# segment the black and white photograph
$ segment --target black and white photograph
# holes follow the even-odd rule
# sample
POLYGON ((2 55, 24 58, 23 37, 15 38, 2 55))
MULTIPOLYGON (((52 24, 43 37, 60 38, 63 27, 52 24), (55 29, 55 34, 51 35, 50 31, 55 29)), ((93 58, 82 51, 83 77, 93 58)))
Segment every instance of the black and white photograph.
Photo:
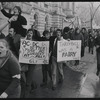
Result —
POLYGON ((0 98, 100 98, 100 2, 93 1, 89 2, 89 1, 85 2, 67 1, 61 2, 59 1, 55 2, 51 1, 39 2, 32 1, 26 2, 19 2, 0 2, 0 98))

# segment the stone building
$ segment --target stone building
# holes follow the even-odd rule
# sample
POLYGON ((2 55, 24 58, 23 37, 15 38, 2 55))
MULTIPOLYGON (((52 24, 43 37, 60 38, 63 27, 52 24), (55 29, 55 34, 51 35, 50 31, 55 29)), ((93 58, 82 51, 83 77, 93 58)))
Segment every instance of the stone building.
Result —
MULTIPOLYGON (((42 32, 46 29, 50 29, 50 27, 63 28, 63 23, 65 18, 69 16, 69 17, 74 15, 75 5, 75 3, 73 2, 5 2, 7 3, 6 10, 10 13, 12 13, 12 10, 15 5, 16 5, 20 6, 22 10, 22 15, 27 19, 27 23, 28 22, 26 27, 27 29, 30 28, 34 21, 37 25, 37 28, 40 32, 42 36, 42 32)), ((0 24, 4 23, 7 19, 7 18, 3 16, 3 15, 0 11, 0 24)), ((8 27, 7 26, 4 30, 4 33, 7 34, 8 27)), ((66 24, 67 26, 67 21, 66 24)))

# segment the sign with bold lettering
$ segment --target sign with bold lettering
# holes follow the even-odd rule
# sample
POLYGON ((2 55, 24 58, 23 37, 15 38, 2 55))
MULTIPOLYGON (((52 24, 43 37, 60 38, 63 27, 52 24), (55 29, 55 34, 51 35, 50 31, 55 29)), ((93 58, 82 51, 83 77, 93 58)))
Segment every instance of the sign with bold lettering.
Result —
POLYGON ((40 41, 42 42, 38 41, 33 41, 22 39, 21 40, 20 50, 19 61, 20 63, 35 64, 49 64, 49 56, 48 58, 49 50, 49 41, 40 41))
POLYGON ((57 48, 57 62, 63 61, 74 60, 80 60, 81 56, 81 40, 71 40, 69 41, 65 40, 63 41, 58 41, 57 48))

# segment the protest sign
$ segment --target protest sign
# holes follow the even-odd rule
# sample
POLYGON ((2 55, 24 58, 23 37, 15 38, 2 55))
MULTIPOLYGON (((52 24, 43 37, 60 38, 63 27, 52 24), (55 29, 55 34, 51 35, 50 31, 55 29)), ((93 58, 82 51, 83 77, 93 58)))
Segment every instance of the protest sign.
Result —
POLYGON ((71 40, 69 41, 65 40, 63 41, 58 41, 57 46, 57 62, 63 61, 74 60, 80 60, 81 54, 81 40, 71 40))
POLYGON ((20 63, 35 64, 49 64, 49 56, 48 58, 49 50, 49 41, 40 41, 42 42, 38 41, 33 41, 22 39, 21 40, 20 50, 19 61, 20 63))

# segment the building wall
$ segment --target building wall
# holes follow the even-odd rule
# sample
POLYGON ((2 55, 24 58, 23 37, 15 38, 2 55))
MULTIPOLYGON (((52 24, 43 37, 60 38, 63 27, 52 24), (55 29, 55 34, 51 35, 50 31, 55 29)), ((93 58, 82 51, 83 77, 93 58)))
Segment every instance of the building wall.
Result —
MULTIPOLYGON (((72 2, 13 2, 13 3, 11 2, 7 4, 10 5, 7 9, 8 9, 15 6, 16 5, 20 6, 23 12, 22 15, 27 19, 27 23, 28 22, 26 27, 27 29, 30 28, 34 21, 35 21, 34 16, 36 13, 38 17, 38 25, 37 29, 40 31, 41 35, 45 28, 50 29, 50 27, 53 27, 62 28, 62 24, 63 26, 62 22, 64 17, 65 19, 67 14, 72 14, 70 13, 65 13, 69 11, 69 12, 73 12, 71 11, 75 8, 71 7, 73 6, 72 2), (48 17, 48 21, 47 19, 48 22, 45 21, 45 18, 48 17), (70 10, 70 11, 68 10, 69 8, 70 10), (47 22, 47 26, 46 24, 47 22)), ((0 19, 1 20, 6 20, 3 16, 2 18, 4 19, 0 19)), ((1 18, 1 14, 0 12, 0 16, 1 18)))

